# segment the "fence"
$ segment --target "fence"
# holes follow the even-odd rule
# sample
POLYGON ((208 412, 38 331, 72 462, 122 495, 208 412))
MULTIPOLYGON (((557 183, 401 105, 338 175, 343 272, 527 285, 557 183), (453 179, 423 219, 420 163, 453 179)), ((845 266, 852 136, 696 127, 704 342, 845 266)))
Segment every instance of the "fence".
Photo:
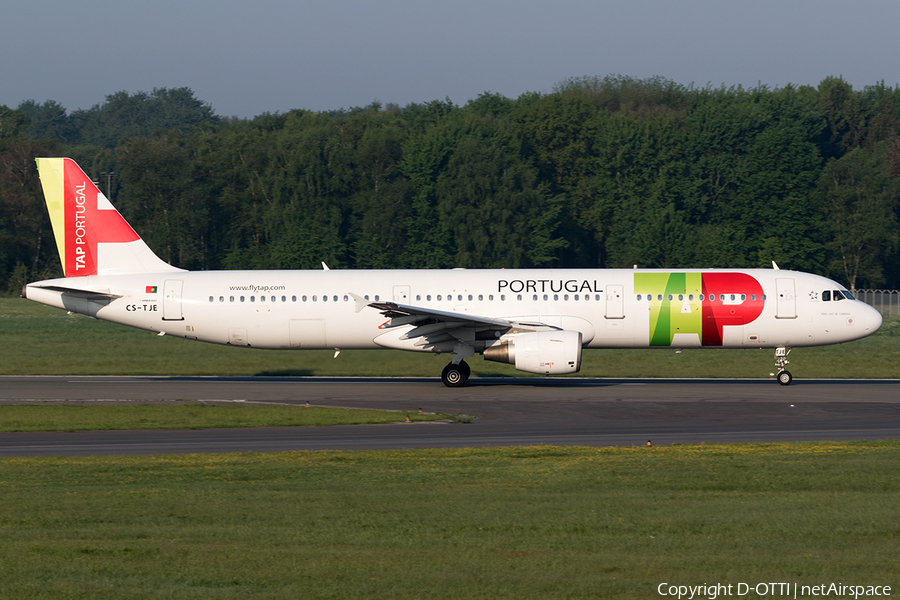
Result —
POLYGON ((859 289, 855 291, 855 297, 879 310, 883 316, 900 316, 900 290, 879 290, 859 289))

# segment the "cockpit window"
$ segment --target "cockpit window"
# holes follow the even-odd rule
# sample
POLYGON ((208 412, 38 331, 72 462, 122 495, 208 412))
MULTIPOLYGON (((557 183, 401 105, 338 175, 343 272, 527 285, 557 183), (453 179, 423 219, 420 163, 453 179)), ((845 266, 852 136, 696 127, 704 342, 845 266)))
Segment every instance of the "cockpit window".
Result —
POLYGON ((832 293, 833 299, 836 301, 842 300, 845 298, 844 297, 841 290, 834 290, 832 293))
POLYGON ((830 290, 826 290, 822 292, 822 301, 831 301, 831 292, 830 290))
POLYGON ((847 290, 841 290, 841 292, 844 297, 845 298, 849 300, 853 300, 856 298, 847 290))

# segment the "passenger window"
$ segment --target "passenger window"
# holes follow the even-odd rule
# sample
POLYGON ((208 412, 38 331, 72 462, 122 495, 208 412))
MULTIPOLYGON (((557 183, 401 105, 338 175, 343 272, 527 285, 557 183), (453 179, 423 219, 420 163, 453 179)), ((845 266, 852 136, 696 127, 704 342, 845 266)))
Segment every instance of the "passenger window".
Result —
POLYGON ((234 296, 230 296, 229 299, 230 302, 234 302, 234 296))
POLYGON ((518 293, 517 298, 520 302, 522 300, 522 296, 523 295, 519 294, 518 293))
POLYGON ((752 294, 751 297, 751 301, 756 301, 756 294, 752 294))
POLYGON ((416 297, 416 301, 421 301, 421 296, 417 294, 416 297))
POLYGON ((240 302, 244 303, 243 302, 245 301, 245 297, 244 296, 240 296, 240 302))
POLYGON ((565 296, 564 294, 564 301, 568 301, 569 299, 569 297, 567 293, 565 296))
POLYGON ((328 300, 328 299, 327 295, 323 295, 323 299, 322 297, 323 302, 327 302, 328 300))
POLYGON ((822 292, 822 301, 831 301, 831 292, 830 290, 826 290, 822 292))
MULTIPOLYGON (((543 295, 543 300, 546 301, 548 300, 548 295, 546 294, 543 295)), ((535 299, 537 299, 536 296, 535 299)))
POLYGON ((579 300, 579 295, 577 294, 574 295, 574 300, 577 301, 579 300))
POLYGON ((291 298, 292 303, 297 301, 297 298, 294 294, 291 298))
POLYGON ((661 294, 658 294, 657 296, 657 300, 659 301, 663 301, 661 300, 663 299, 661 294))
POLYGON ((600 301, 600 295, 599 294, 595 295, 595 301, 600 301))
POLYGON ((251 296, 250 298, 250 302, 255 302, 256 297, 255 296, 251 296))
POLYGON ((473 300, 473 296, 471 295, 472 294, 468 295, 468 300, 471 301, 473 300))
POLYGON ((679 294, 678 296, 678 300, 681 301, 685 300, 684 299, 684 295, 683 294, 679 294))
POLYGON ((669 301, 672 301, 673 299, 673 295, 671 294, 670 293, 667 297, 669 301))
POLYGON ((641 301, 642 300, 642 296, 643 295, 639 294, 637 296, 637 301, 641 301))
POLYGON ((375 301, 378 302, 380 298, 379 295, 375 295, 375 301))
POLYGON ((438 300, 436 301, 441 301, 442 299, 442 295, 437 295, 436 299, 438 300))
POLYGON ((214 302, 214 297, 212 296, 209 297, 209 301, 210 303, 214 302))
POLYGON ((312 296, 312 301, 315 302, 317 301, 317 296, 315 295, 312 296))
POLYGON ((478 295, 478 300, 481 301, 483 301, 483 295, 481 294, 478 295))

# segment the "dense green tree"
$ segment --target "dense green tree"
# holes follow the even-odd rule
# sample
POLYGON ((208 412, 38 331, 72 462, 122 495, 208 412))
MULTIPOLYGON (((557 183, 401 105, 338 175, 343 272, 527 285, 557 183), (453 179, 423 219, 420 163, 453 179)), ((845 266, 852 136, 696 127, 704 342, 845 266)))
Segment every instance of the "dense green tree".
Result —
POLYGON ((207 227, 210 221, 209 198, 208 190, 196 184, 194 165, 184 138, 178 131, 171 131, 151 138, 133 137, 117 149, 119 176, 121 191, 117 204, 128 219, 134 222, 139 233, 164 261, 189 269, 208 267, 208 238, 207 227))
POLYGON ((35 140, 53 139, 63 143, 71 143, 73 134, 73 129, 65 108, 58 102, 49 99, 40 105, 33 100, 28 100, 21 103, 18 108, 29 118, 29 128, 27 132, 28 137, 35 140))
POLYGON ((0 231, 0 290, 18 294, 25 282, 62 275, 54 239, 50 229, 34 161, 34 156, 45 156, 56 151, 55 144, 47 145, 20 137, 0 139, 0 231))
POLYGON ((0 105, 0 151, 3 151, 10 140, 14 140, 24 135, 28 125, 28 118, 24 112, 20 110, 11 109, 4 105, 0 105))
POLYGON ((843 280, 854 290, 861 281, 867 286, 876 287, 884 283, 883 262, 897 249, 898 241, 897 211, 900 198, 900 178, 891 176, 889 163, 885 159, 883 145, 871 150, 857 148, 839 159, 833 159, 826 165, 812 194, 813 200, 820 205, 823 217, 822 229, 825 235, 825 244, 831 251, 830 267, 833 275, 843 280))
POLYGON ((373 104, 339 111, 266 113, 251 119, 219 118, 187 88, 111 94, 104 103, 68 115, 59 103, 24 101, 18 110, 0 108, 0 288, 10 288, 58 263, 32 161, 35 155, 62 154, 75 158, 162 258, 184 268, 320 268, 323 261, 333 268, 564 267, 768 267, 773 259, 785 267, 828 273, 853 285, 900 285, 896 183, 900 176, 900 89, 879 83, 857 91, 840 78, 828 78, 816 87, 693 88, 665 80, 610 76, 567 79, 547 94, 528 93, 514 99, 487 92, 460 107, 446 100, 404 106, 373 104))
POLYGON ((89 109, 78 109, 69 116, 70 126, 74 131, 71 143, 82 144, 91 144, 112 149, 122 139, 138 136, 148 137, 158 130, 175 130, 186 134, 194 127, 206 121, 214 124, 218 119, 209 105, 195 98, 192 91, 187 87, 173 89, 155 88, 151 93, 139 92, 133 94, 123 91, 108 95, 104 103, 95 105, 89 109))

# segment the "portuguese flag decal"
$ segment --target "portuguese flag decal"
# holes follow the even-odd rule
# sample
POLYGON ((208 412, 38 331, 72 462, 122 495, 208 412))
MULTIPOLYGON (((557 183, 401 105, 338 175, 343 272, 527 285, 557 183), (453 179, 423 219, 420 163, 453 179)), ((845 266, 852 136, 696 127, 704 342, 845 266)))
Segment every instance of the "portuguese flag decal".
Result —
POLYGON ((153 294, 157 293, 157 286, 146 286, 145 291, 145 293, 149 294, 153 294))

